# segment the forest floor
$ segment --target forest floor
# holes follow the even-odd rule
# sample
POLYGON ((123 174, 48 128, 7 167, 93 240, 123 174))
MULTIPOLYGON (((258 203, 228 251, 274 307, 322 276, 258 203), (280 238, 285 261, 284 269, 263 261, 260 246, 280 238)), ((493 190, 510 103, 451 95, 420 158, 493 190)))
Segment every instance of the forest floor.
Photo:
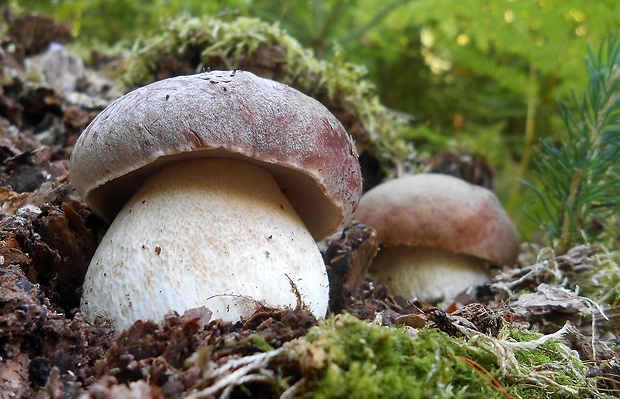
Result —
MULTIPOLYGON (((92 64, 50 85, 52 70, 33 73, 51 42, 66 43, 71 37, 67 27, 45 17, 32 18, 10 26, 8 35, 0 38, 0 206, 0 397, 172 397, 288 397, 302 393, 297 387, 321 373, 301 360, 295 367, 287 360, 273 361, 281 348, 291 348, 312 329, 323 324, 302 308, 285 310, 259 309, 253 316, 233 324, 211 319, 208 309, 195 309, 183 315, 170 314, 163 322, 139 321, 119 335, 104 320, 84 321, 79 311, 80 290, 88 264, 107 226, 88 207, 71 186, 69 164, 72 148, 79 134, 106 105, 120 95, 100 71, 119 61, 94 55, 92 64), (283 391, 260 367, 276 370, 288 378, 289 391, 283 391), (268 359, 263 355, 272 351, 275 357, 268 359)), ((331 286, 330 308, 332 315, 347 313, 374 326, 415 330, 438 330, 456 339, 472 331, 496 338, 508 327, 550 335, 569 325, 558 338, 575 352, 588 369, 583 373, 604 393, 620 389, 620 364, 616 353, 619 311, 610 305, 600 305, 570 289, 571 282, 596 279, 596 269, 607 255, 589 247, 575 247, 566 254, 538 259, 526 245, 516 268, 499 271, 491 283, 463 296, 448 309, 439 309, 424 303, 392 297, 387 287, 363 275, 378 248, 373 231, 354 222, 339 237, 324 243, 324 258, 329 271, 331 286)))

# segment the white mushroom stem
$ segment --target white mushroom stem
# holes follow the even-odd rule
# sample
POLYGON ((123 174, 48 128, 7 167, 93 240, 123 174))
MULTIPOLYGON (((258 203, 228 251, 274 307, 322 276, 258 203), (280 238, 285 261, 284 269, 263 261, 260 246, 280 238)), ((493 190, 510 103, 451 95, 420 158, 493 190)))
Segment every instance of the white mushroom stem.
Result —
POLYGON ((299 293, 303 302, 316 316, 324 317, 328 304, 328 281, 322 257, 311 235, 282 192, 272 175, 260 166, 236 159, 205 158, 171 164, 150 177, 118 215, 105 235, 92 260, 85 279, 81 308, 89 320, 101 315, 111 320, 118 331, 124 329, 139 319, 161 320, 171 310, 181 313, 190 308, 205 306, 213 312, 213 317, 233 321, 252 313, 260 303, 272 306, 296 306, 297 300, 292 284, 299 293))
POLYGON ((388 285, 392 293, 408 300, 415 298, 431 303, 435 302, 452 303, 458 295, 470 287, 483 284, 490 280, 488 268, 483 260, 471 256, 459 254, 436 248, 401 246, 383 248, 372 263, 371 270, 376 276, 378 280, 388 285))

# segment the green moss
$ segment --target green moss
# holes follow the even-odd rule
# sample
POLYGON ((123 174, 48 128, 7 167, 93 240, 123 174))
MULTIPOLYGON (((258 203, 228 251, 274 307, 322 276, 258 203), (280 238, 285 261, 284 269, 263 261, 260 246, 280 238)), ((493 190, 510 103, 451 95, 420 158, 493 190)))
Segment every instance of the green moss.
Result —
POLYGON ((484 398, 488 399, 511 398, 609 398, 596 390, 596 381, 586 377, 587 368, 572 351, 563 344, 560 338, 571 330, 569 325, 554 334, 543 336, 511 329, 506 339, 499 339, 462 328, 462 337, 454 337, 435 329, 390 328, 370 324, 347 314, 341 314, 324 321, 309 330, 305 336, 288 342, 276 350, 266 345, 266 352, 240 357, 233 356, 216 366, 208 360, 211 352, 199 352, 185 363, 187 367, 198 366, 203 370, 204 388, 188 397, 210 397, 235 388, 268 390, 277 396, 315 398, 484 398), (252 389, 248 383, 261 383, 252 389))
POLYGON ((370 325, 348 315, 341 315, 326 321, 321 326, 311 329, 305 338, 308 352, 322 364, 304 390, 304 397, 321 398, 505 398, 509 395, 525 398, 575 398, 587 396, 598 397, 592 382, 585 377, 586 367, 577 356, 559 341, 551 340, 530 349, 517 349, 512 353, 509 342, 534 340, 541 336, 512 329, 510 341, 502 341, 484 336, 477 336, 469 339, 451 337, 438 330, 415 330, 400 328, 394 329, 370 325), (517 361, 512 367, 505 367, 512 362, 511 357, 517 361))
POLYGON ((250 347, 255 349, 261 352, 268 352, 274 349, 267 341, 266 339, 258 334, 253 334, 246 339, 246 344, 250 347))
MULTIPOLYGON (((525 383, 528 377, 533 373, 538 372, 553 378, 554 382, 561 386, 570 387, 582 393, 592 389, 591 381, 586 378, 587 368, 574 352, 567 348, 560 340, 550 340, 534 350, 515 350, 514 355, 521 369, 522 376, 518 376, 518 380, 525 383)), ((575 396, 560 389, 553 389, 548 388, 539 392, 533 392, 524 384, 515 384, 514 391, 522 397, 551 398, 563 397, 568 398, 575 396)), ((510 336, 518 342, 529 342, 540 338, 542 334, 524 331, 517 329, 511 329, 510 336)))
POLYGON ((350 316, 344 316, 329 320, 322 326, 311 331, 306 338, 310 344, 321 344, 325 352, 327 365, 310 385, 306 397, 323 398, 345 398, 349 397, 370 398, 419 398, 423 397, 446 398, 456 398, 501 397, 474 369, 458 357, 475 358, 478 363, 492 367, 493 357, 448 336, 444 333, 436 330, 423 330, 416 333, 417 337, 412 336, 408 330, 373 327, 350 316))
POLYGON ((253 65, 250 59, 261 46, 276 46, 284 52, 280 58, 265 60, 254 65, 267 65, 281 82, 303 89, 310 94, 326 93, 331 99, 336 96, 354 101, 364 99, 369 103, 375 98, 373 85, 362 77, 367 73, 364 67, 345 62, 343 51, 337 51, 336 56, 328 61, 317 60, 311 51, 303 47, 276 24, 268 24, 256 19, 240 18, 227 22, 207 16, 201 18, 184 17, 171 21, 167 29, 160 35, 136 47, 136 56, 132 59, 123 80, 129 89, 150 83, 155 80, 162 68, 169 68, 169 57, 174 57, 177 62, 184 64, 198 72, 216 66, 222 66, 229 69, 240 68, 245 64, 253 65), (281 67, 282 72, 278 71, 277 66, 281 67), (273 66, 268 63, 278 64, 273 66))

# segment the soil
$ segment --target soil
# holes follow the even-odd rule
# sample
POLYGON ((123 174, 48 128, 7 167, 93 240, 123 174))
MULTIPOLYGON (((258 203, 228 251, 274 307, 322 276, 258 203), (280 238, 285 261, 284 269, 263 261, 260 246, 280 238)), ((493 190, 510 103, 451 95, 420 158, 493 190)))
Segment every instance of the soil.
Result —
MULTIPOLYGON (((261 309, 252 316, 235 324, 212 320, 208 309, 194 309, 183 315, 172 314, 162 322, 139 321, 119 335, 103 320, 85 322, 79 311, 80 290, 88 264, 107 226, 88 207, 71 186, 69 170, 70 155, 77 136, 114 96, 110 91, 92 89, 99 86, 82 76, 73 93, 61 92, 58 88, 31 80, 26 69, 27 60, 41 54, 51 42, 65 43, 70 40, 70 28, 43 16, 28 16, 18 20, 9 17, 8 35, 0 39, 0 200, 0 397, 65 398, 81 396, 87 398, 178 398, 191 388, 209 384, 198 367, 185 367, 187 359, 200 348, 210 347, 210 362, 261 352, 261 341, 275 348, 305 334, 318 321, 303 309, 261 309)), ((485 333, 496 334, 503 322, 522 323, 541 331, 551 330, 568 318, 584 332, 571 337, 572 344, 586 360, 596 358, 617 359, 606 343, 619 341, 615 335, 608 335, 592 346, 589 320, 583 320, 582 309, 576 304, 553 307, 547 303, 525 302, 514 308, 502 307, 500 295, 489 286, 460 298, 458 306, 442 310, 420 303, 393 297, 386 286, 373 281, 366 276, 366 269, 379 248, 374 231, 355 222, 338 235, 323 243, 323 252, 331 283, 330 312, 348 312, 360 318, 389 326, 408 325, 417 328, 439 328, 451 334, 457 334, 454 323, 464 323, 485 333)), ((492 187, 492 174, 487 167, 465 166, 461 157, 453 166, 447 165, 452 156, 443 155, 437 163, 442 170, 456 169, 481 184, 492 187)), ((266 48, 248 61, 247 69, 278 78, 278 49, 266 48)), ((504 272, 494 282, 497 286, 519 280, 533 292, 540 281, 523 277, 534 269, 523 268, 504 272)), ((593 253, 590 249, 559 259, 560 267, 580 274, 593 253)), ((268 386, 255 383, 231 391, 231 397, 273 397, 268 386)), ((345 103, 328 104, 348 127, 364 128, 345 103)), ((608 361, 605 366, 592 366, 591 375, 603 375, 618 379, 618 362, 608 361)), ((88 73, 94 74, 108 63, 101 57, 93 57, 98 65, 88 73)), ((378 173, 376 169, 366 171, 370 179, 378 173)), ((613 382, 606 382, 604 388, 618 388, 613 382)), ((609 320, 600 322, 614 323, 613 311, 609 320)), ((171 71, 162 71, 162 77, 171 75, 171 71)))

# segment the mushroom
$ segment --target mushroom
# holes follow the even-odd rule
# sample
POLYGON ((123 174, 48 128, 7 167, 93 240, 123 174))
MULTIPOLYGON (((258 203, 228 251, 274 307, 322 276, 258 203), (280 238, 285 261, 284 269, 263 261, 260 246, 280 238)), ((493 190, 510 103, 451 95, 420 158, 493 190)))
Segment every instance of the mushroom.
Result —
POLYGON ((328 305, 328 278, 316 241, 335 231, 353 211, 361 195, 361 173, 352 141, 338 120, 320 103, 290 87, 243 71, 213 71, 163 80, 128 93, 111 104, 98 115, 79 137, 72 155, 70 172, 73 185, 95 213, 112 222, 95 253, 86 274, 80 309, 90 321, 99 315, 109 319, 118 330, 125 329, 138 319, 160 320, 170 311, 181 312, 205 305, 215 317, 232 322, 250 314, 261 305, 284 307, 303 303, 318 317, 325 316, 328 305))
POLYGON ((354 213, 354 218, 375 229, 382 248, 369 269, 378 280, 387 284, 393 293, 407 299, 418 298, 424 301, 448 304, 452 303, 458 295, 473 285, 480 285, 490 280, 490 266, 514 264, 518 256, 520 244, 516 229, 493 192, 451 176, 440 174, 418 174, 383 183, 365 193, 354 213))

